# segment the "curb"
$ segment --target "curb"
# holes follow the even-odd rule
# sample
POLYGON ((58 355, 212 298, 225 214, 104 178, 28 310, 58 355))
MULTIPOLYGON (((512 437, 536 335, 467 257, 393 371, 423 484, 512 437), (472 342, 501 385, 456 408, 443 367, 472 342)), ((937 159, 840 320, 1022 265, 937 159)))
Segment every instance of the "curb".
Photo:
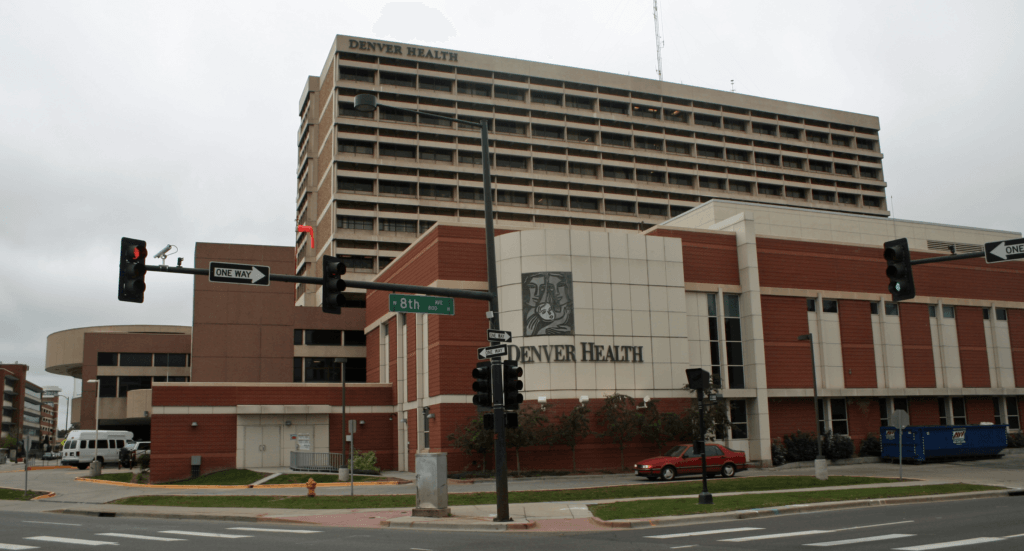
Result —
POLYGON ((171 513, 157 513, 104 511, 61 509, 45 512, 50 513, 100 517, 125 517, 148 518, 159 518, 183 520, 211 520, 237 522, 270 523, 310 525, 316 524, 286 518, 225 515, 210 515, 190 513, 175 514, 171 513))
POLYGON ((57 493, 53 492, 47 492, 49 493, 43 495, 37 496, 31 499, 31 500, 35 501, 36 500, 40 500, 55 497, 57 493))
MULTIPOLYGON (((189 489, 224 489, 235 490, 250 489, 258 486, 252 485, 185 485, 141 484, 95 479, 84 477, 76 477, 76 481, 117 486, 122 487, 156 489, 172 489, 176 490, 189 489)), ((265 484, 257 487, 274 489, 285 488, 305 488, 305 484, 265 484)), ((379 482, 355 482, 354 486, 398 485, 402 483, 395 481, 383 481, 379 482)), ((338 482, 339 483, 318 483, 317 487, 329 488, 334 487, 347 487, 351 484, 338 482)))
POLYGON ((402 522, 395 522, 395 518, 379 522, 382 527, 398 529, 426 529, 450 531, 522 531, 532 529, 537 525, 535 521, 501 523, 494 522, 490 519, 473 519, 477 520, 486 520, 486 522, 470 524, 455 523, 433 520, 402 522))
POLYGON ((683 526, 707 522, 756 518, 786 514, 802 513, 873 506, 892 505, 998 497, 1019 496, 1024 495, 1024 490, 1014 489, 921 496, 915 496, 818 503, 786 506, 769 509, 754 509, 716 513, 628 520, 605 521, 592 516, 591 521, 598 525, 609 528, 637 528, 683 526))

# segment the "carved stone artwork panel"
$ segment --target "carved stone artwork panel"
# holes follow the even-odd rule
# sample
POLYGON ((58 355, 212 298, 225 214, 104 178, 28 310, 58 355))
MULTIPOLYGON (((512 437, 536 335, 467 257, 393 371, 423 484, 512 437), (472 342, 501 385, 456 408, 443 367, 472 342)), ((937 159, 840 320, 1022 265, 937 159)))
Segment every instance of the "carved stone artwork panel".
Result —
POLYGON ((575 335, 572 278, 572 272, 533 272, 522 274, 522 291, 523 333, 525 337, 548 335, 575 335))

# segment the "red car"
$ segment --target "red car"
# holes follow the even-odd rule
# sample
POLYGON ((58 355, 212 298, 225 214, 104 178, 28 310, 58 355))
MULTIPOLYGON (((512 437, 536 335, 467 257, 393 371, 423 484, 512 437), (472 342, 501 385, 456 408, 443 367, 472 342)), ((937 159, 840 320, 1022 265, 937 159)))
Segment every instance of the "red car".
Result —
MULTIPOLYGON (((643 460, 634 465, 635 474, 639 476, 646 476, 649 480, 654 480, 660 477, 666 480, 672 480, 679 475, 701 474, 701 459, 699 453, 694 453, 692 445, 679 445, 670 449, 663 455, 643 460)), ((709 443, 706 446, 706 463, 709 476, 719 474, 724 478, 732 477, 736 472, 747 468, 745 453, 733 450, 722 445, 709 443)))

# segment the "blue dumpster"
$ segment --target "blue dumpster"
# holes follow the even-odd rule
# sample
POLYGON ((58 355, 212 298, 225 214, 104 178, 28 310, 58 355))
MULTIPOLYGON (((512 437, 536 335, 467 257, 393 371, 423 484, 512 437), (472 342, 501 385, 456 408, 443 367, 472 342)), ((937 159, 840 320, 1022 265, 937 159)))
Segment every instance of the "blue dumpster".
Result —
MULTIPOLYGON (((903 429, 903 461, 923 462, 929 459, 952 457, 981 456, 996 455, 1006 447, 1007 441, 1006 436, 1007 424, 997 425, 911 426, 903 429)), ((882 458, 896 460, 899 456, 899 430, 894 427, 881 427, 882 458)))

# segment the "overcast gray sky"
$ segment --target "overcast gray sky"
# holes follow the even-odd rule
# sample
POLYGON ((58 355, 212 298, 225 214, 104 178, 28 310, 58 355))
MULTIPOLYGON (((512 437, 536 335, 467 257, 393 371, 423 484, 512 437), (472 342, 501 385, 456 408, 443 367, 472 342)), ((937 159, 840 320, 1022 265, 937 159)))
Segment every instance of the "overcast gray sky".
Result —
MULTIPOLYGON (((4 0, 0 12, 0 361, 28 363, 32 382, 72 389, 71 379, 44 373, 46 335, 69 328, 114 324, 191 324, 191 280, 187 277, 150 273, 144 305, 116 301, 117 256, 122 235, 148 240, 151 253, 172 242, 190 267, 196 241, 288 245, 294 243, 296 144, 299 99, 306 75, 320 73, 335 33, 362 36, 657 78, 652 0, 423 1, 176 2, 55 2, 4 0)), ((1017 212, 1020 138, 1024 120, 1019 98, 1024 84, 1024 2, 796 2, 662 0, 665 80, 727 91, 734 79, 736 92, 879 116, 886 179, 898 218, 1016 231, 1023 229, 1017 212)))

